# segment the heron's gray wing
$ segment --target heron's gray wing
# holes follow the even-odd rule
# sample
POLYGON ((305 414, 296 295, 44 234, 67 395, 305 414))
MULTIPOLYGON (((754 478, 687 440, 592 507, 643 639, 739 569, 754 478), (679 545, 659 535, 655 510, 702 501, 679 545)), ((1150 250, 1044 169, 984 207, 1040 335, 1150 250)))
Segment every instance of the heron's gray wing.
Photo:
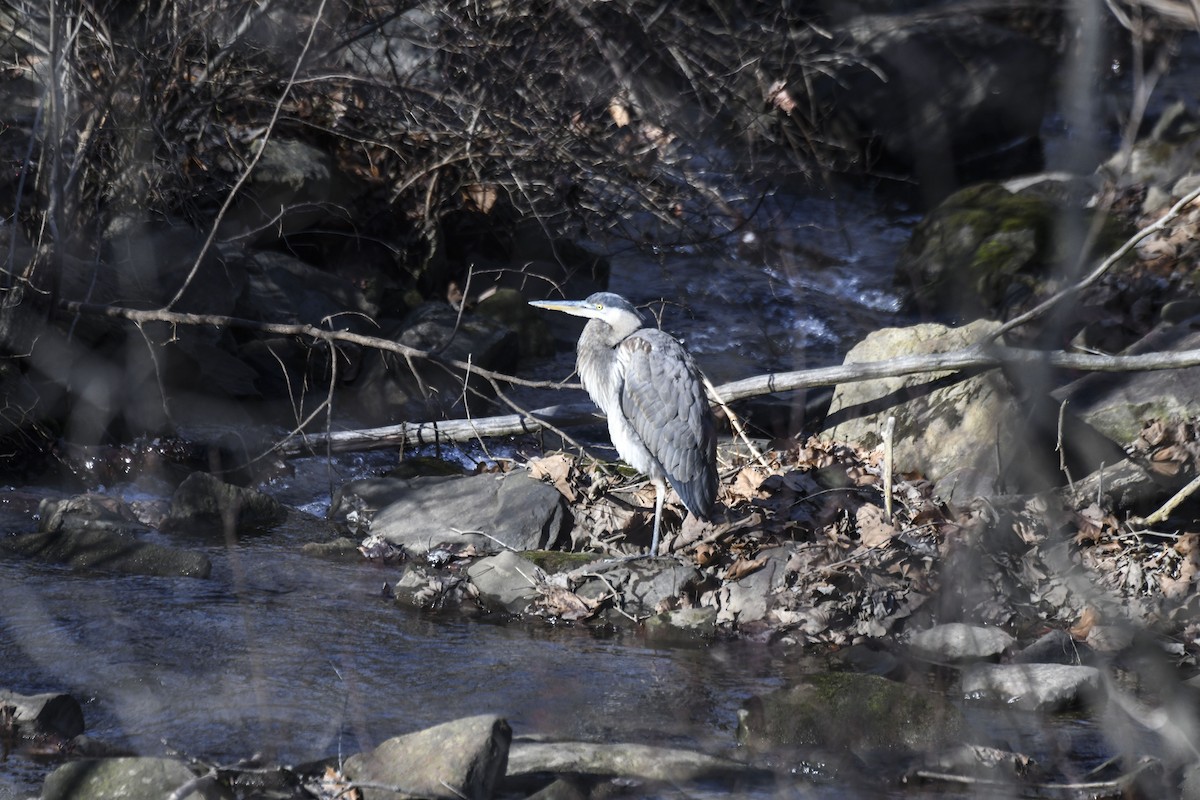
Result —
POLYGON ((716 495, 715 426, 699 373, 690 355, 678 341, 658 329, 640 329, 621 342, 616 353, 623 380, 619 393, 622 412, 630 427, 658 463, 688 509, 699 517, 707 519, 716 495))

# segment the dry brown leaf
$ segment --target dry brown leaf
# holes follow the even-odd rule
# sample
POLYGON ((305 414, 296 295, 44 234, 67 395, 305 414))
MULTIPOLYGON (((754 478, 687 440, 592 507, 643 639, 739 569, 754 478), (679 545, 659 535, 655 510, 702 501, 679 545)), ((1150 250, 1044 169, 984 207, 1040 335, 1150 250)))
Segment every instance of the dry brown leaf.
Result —
POLYGON ((731 501, 761 499, 767 495, 759 489, 767 475, 755 467, 748 466, 741 469, 727 492, 731 501))
POLYGON ((498 199, 499 193, 497 186, 492 184, 469 184, 463 188, 463 198, 468 208, 478 211, 483 214, 489 214, 498 199))
POLYGON ((719 551, 715 544, 703 542, 697 545, 693 553, 693 558, 698 567, 704 567, 713 563, 716 559, 719 551))
POLYGON ((614 99, 608 106, 608 111, 610 116, 618 127, 625 127, 629 125, 631 120, 631 116, 628 107, 614 99))
POLYGON ((870 548, 886 546, 898 531, 887 518, 885 510, 878 506, 871 504, 863 504, 856 513, 856 525, 862 546, 870 548))
POLYGON ((1085 608, 1080 617, 1079 621, 1073 626, 1068 631, 1073 638, 1078 641, 1086 640, 1087 636, 1091 631, 1100 621, 1100 614, 1091 606, 1085 608))
POLYGON ((725 572, 721 579, 726 582, 738 580, 759 570, 767 563, 767 557, 762 557, 751 560, 742 556, 736 560, 725 572))
POLYGON ((561 618, 570 621, 576 621, 591 618, 603 603, 602 599, 590 600, 564 588, 550 584, 538 586, 541 596, 530 605, 530 610, 534 613, 561 618))
POLYGON ((533 459, 528 462, 528 466, 531 476, 539 480, 545 480, 551 482, 570 504, 577 501, 578 495, 571 480, 574 464, 572 460, 564 453, 553 453, 542 457, 533 459))

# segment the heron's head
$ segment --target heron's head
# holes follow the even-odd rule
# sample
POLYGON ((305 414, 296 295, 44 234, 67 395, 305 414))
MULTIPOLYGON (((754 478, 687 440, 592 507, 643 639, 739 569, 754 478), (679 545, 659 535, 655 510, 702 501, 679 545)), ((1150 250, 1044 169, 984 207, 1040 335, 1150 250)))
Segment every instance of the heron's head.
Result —
POLYGON ((637 309, 628 301, 619 295, 608 292, 599 292, 591 295, 584 300, 558 300, 530 301, 532 306, 560 311, 573 315, 599 320, 607 324, 616 331, 622 332, 626 335, 639 328, 644 324, 643 318, 637 309))

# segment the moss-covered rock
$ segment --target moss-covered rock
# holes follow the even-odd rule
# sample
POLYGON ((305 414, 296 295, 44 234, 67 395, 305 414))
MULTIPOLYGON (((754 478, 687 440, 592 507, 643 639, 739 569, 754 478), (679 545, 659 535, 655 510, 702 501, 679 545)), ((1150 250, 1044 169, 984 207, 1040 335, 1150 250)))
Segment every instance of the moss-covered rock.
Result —
POLYGON ((828 673, 811 676, 796 686, 750 699, 739 712, 738 741, 752 748, 808 747, 849 751, 857 754, 884 751, 922 751, 938 748, 961 737, 965 725, 960 709, 935 692, 875 676, 850 673, 828 673))

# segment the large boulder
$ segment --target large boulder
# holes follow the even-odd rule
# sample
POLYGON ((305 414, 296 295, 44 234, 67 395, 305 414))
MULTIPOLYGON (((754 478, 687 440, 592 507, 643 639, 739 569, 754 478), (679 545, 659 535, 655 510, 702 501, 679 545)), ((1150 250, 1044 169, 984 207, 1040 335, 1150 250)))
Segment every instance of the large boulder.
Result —
MULTIPOLYGON (((916 471, 937 483, 937 494, 947 501, 965 504, 976 497, 1042 488, 1063 478, 1056 443, 1062 441, 1064 459, 1074 474, 1088 474, 1102 461, 1111 464, 1123 457, 1118 447, 1056 404, 1046 402, 1039 385, 1021 386, 1026 398, 1019 400, 1006 374, 998 369, 972 373, 934 372, 840 384, 835 390, 822 438, 854 442, 869 449, 881 446, 888 417, 895 417, 893 467, 898 472, 916 471)), ((932 323, 881 330, 869 334, 846 355, 845 363, 881 362, 900 357, 956 351, 974 346, 999 327, 998 323, 980 320, 955 329, 932 323)))
MULTIPOLYGON (((997 370, 966 377, 956 377, 949 371, 839 384, 834 393, 823 438, 855 442, 867 448, 880 447, 887 418, 894 415, 894 467, 897 472, 918 471, 933 481, 956 478, 948 494, 966 497, 992 493, 999 489, 1000 465, 1026 455, 1022 432, 1027 424, 1007 382, 997 370)), ((883 361, 897 357, 953 351, 969 347, 999 326, 995 322, 979 321, 958 329, 930 323, 875 331, 849 351, 844 363, 883 361)))
POLYGON ((491 715, 479 715, 446 723, 421 731, 389 739, 370 752, 353 755, 345 761, 343 772, 349 780, 366 785, 362 789, 365 800, 392 800, 409 797, 455 800, 489 800, 494 796, 497 785, 505 774, 512 735, 511 728, 504 719, 491 715), (391 791, 381 787, 397 787, 399 791, 391 791))
MULTIPOLYGON (((1093 225, 1095 212, 1083 210, 1084 202, 1092 193, 1090 185, 1080 181, 1059 180, 1054 176, 1042 176, 1044 180, 1013 181, 1006 184, 984 183, 963 188, 945 199, 916 226, 897 263, 896 281, 911 291, 910 303, 923 313, 938 318, 969 319, 979 316, 1003 318, 1016 308, 1057 288, 1055 281, 1077 262, 1079 255, 1075 237, 1063 235, 1066 223, 1074 220, 1076 228, 1085 229, 1093 225)), ((1093 247, 1108 252, 1119 244, 1128 232, 1115 218, 1105 217, 1093 247)))

